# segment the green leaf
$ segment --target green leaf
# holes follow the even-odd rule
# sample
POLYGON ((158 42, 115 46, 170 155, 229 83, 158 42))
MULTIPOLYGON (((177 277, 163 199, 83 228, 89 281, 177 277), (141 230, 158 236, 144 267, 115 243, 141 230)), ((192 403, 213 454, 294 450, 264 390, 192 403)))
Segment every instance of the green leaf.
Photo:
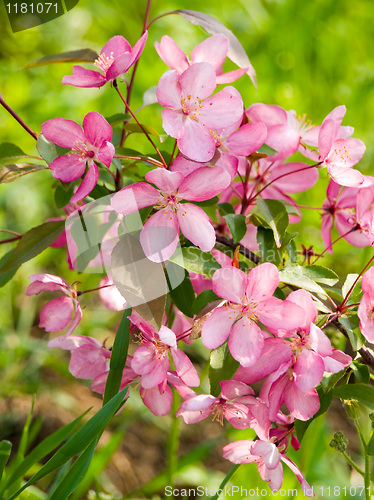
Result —
POLYGON ((297 265, 288 265, 279 271, 279 276, 282 283, 294 285, 300 288, 303 288, 308 291, 322 294, 327 295, 324 289, 309 277, 308 269, 306 272, 304 267, 297 265))
POLYGON ((177 264, 185 269, 196 273, 201 274, 211 279, 215 271, 221 267, 212 254, 207 252, 203 252, 198 248, 190 246, 192 247, 183 247, 180 252, 175 253, 169 260, 177 264))
POLYGON ((317 391, 319 396, 320 402, 320 408, 316 414, 310 419, 306 421, 303 421, 295 419, 295 428, 297 439, 301 442, 304 435, 307 429, 312 422, 317 418, 328 410, 332 402, 333 397, 331 392, 324 394, 321 388, 318 388, 317 391))
POLYGON ((373 410, 374 410, 374 388, 366 384, 358 384, 349 384, 341 385, 333 389, 332 392, 334 395, 344 400, 353 399, 373 410))
POLYGON ((57 63, 63 63, 70 62, 68 63, 77 62, 94 62, 99 56, 96 52, 91 49, 81 49, 62 53, 49 55, 42 58, 34 62, 29 63, 21 69, 27 69, 39 66, 57 63))
POLYGON ((19 164, 8 164, 4 166, 0 169, 0 183, 8 183, 12 182, 18 178, 31 173, 47 169, 46 165, 41 165, 26 163, 21 163, 19 164))
POLYGON ((239 362, 234 359, 231 354, 228 347, 227 342, 226 342, 216 349, 212 350, 210 356, 210 361, 209 376, 211 392, 212 396, 218 397, 221 391, 220 381, 230 380, 237 370, 239 366, 239 362))
POLYGON ((264 154, 265 154, 268 156, 274 155, 278 152, 266 144, 263 144, 257 151, 257 153, 264 154))
MULTIPOLYGON (((344 298, 346 297, 351 287, 358 277, 360 275, 356 274, 348 274, 342 288, 342 294, 344 298)), ((351 301, 356 302, 360 300, 360 297, 362 293, 361 284, 362 277, 360 277, 354 287, 349 297, 349 301, 351 301)))
POLYGON ((218 203, 217 205, 220 215, 223 216, 227 214, 235 214, 235 212, 234 208, 231 203, 225 202, 221 203, 218 203))
POLYGON ((227 56, 240 68, 248 68, 247 73, 256 88, 257 88, 257 84, 256 73, 248 58, 245 50, 235 35, 225 26, 214 18, 202 12, 190 10, 177 10, 172 12, 180 15, 192 24, 200 26, 210 34, 223 33, 229 40, 229 50, 227 56))
POLYGON ((261 262, 270 262, 277 266, 281 263, 281 252, 277 248, 275 242, 274 235, 272 230, 260 226, 257 230, 257 241, 261 255, 261 262))
POLYGON ((322 266, 316 265, 310 265, 308 266, 303 266, 303 275, 308 277, 315 282, 320 283, 327 285, 332 286, 339 281, 338 275, 332 270, 322 266))
MULTIPOLYGON (((17 268, 4 273, 0 273, 0 288, 7 284, 17 271, 17 268)), ((13 250, 11 250, 4 254, 3 256, 0 260, 0 271, 5 264, 10 256, 13 252, 13 250)))
POLYGON ((2 143, 0 146, 0 166, 9 164, 22 163, 33 163, 37 159, 41 159, 34 156, 28 155, 21 149, 17 146, 11 143, 2 143))
POLYGON ((121 407, 124 402, 124 398, 128 388, 123 389, 106 404, 79 430, 67 441, 39 471, 30 478, 9 500, 14 500, 26 488, 63 465, 73 457, 83 452, 92 442, 97 440, 105 429, 109 421, 121 407))
POLYGON ((366 340, 362 334, 359 325, 359 318, 356 316, 351 316, 348 320, 348 317, 344 316, 340 316, 338 319, 339 323, 346 329, 350 342, 354 351, 357 351, 365 344, 366 340))
POLYGON ((133 307, 137 312, 157 330, 161 327, 166 301, 167 285, 163 265, 159 263, 152 262, 146 257, 138 239, 135 235, 128 233, 122 236, 112 251, 111 269, 114 283, 122 295, 126 300, 129 306, 133 307))
POLYGON ((87 413, 90 410, 88 410, 68 424, 60 428, 45 439, 32 450, 9 476, 6 481, 4 487, 0 492, 3 493, 7 487, 11 485, 26 474, 32 466, 40 461, 60 445, 73 431, 81 420, 87 413))
MULTIPOLYGON (((141 127, 136 123, 126 123, 123 128, 130 134, 133 133, 144 133, 141 127)), ((158 138, 159 138, 159 133, 152 127, 147 125, 141 124, 143 128, 148 134, 148 135, 152 135, 158 138)))
POLYGON ((166 266, 165 273, 166 278, 168 286, 170 296, 177 308, 184 314, 189 317, 193 317, 192 306, 195 299, 195 294, 188 272, 184 269, 177 265, 172 262, 168 262, 166 266), (184 279, 178 286, 174 288, 172 284, 175 280, 175 274, 179 275, 182 271, 184 274, 184 279))
POLYGON ((321 386, 323 390, 323 391, 326 395, 337 383, 337 382, 343 378, 346 372, 346 368, 336 373, 326 373, 323 377, 321 381, 321 386))
POLYGON ((274 200, 264 200, 258 197, 257 202, 257 206, 262 216, 273 232, 277 248, 280 248, 282 244, 281 241, 284 235, 289 223, 288 216, 287 212, 284 206, 280 201, 274 200))
POLYGON ((123 372, 126 362, 129 344, 130 326, 129 316, 131 315, 131 308, 127 308, 123 313, 120 324, 119 324, 114 341, 110 361, 110 367, 105 387, 103 402, 104 405, 113 397, 117 394, 121 384, 123 372))
POLYGON ((67 500, 73 491, 80 485, 86 474, 91 462, 96 446, 97 442, 95 439, 83 452, 74 463, 61 482, 56 490, 52 492, 53 493, 46 498, 53 500, 67 500))
POLYGON ((132 118, 131 115, 122 113, 117 113, 115 114, 105 118, 111 126, 114 126, 124 122, 124 121, 129 120, 132 118))
POLYGON ((11 452, 12 444, 11 442, 4 440, 0 442, 0 482, 2 477, 4 469, 8 461, 11 452))
POLYGON ((16 269, 25 262, 33 258, 42 252, 53 243, 54 243, 63 231, 65 226, 65 220, 53 221, 47 222, 28 231, 24 234, 13 251, 6 261, 3 267, 0 268, 0 275, 16 269))
POLYGON ((369 455, 374 455, 374 433, 372 433, 372 434, 369 441, 367 445, 367 451, 369 455))
POLYGON ((192 312, 195 316, 196 315, 209 303, 221 299, 212 291, 214 290, 204 290, 197 296, 192 305, 192 312))
POLYGON ((36 145, 37 149, 42 157, 47 163, 49 165, 55 159, 59 156, 63 155, 69 152, 70 150, 65 148, 61 148, 61 147, 48 140, 41 133, 37 139, 36 145))
POLYGON ((218 196, 216 196, 210 199, 198 202, 194 202, 194 205, 196 205, 200 207, 209 207, 215 205, 216 205, 219 200, 218 196))
POLYGON ((355 378, 358 383, 369 384, 370 380, 370 372, 368 366, 365 364, 360 363, 356 360, 352 362, 351 367, 353 371, 355 378))
POLYGON ((243 214, 229 214, 222 217, 226 220, 229 229, 231 233, 234 243, 240 242, 245 235, 247 231, 246 219, 243 214))
POLYGON ((55 191, 54 197, 57 209, 58 208, 62 208, 66 206, 68 204, 72 197, 74 193, 75 182, 68 183, 64 183, 60 181, 55 191))

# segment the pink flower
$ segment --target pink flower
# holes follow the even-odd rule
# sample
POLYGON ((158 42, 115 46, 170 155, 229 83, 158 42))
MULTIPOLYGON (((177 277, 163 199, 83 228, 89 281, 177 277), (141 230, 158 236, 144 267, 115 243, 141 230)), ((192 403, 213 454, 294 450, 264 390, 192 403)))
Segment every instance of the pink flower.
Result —
POLYGON ((229 39, 222 34, 215 34, 208 38, 194 48, 191 53, 191 59, 180 49, 173 39, 166 35, 162 37, 160 43, 155 42, 155 47, 161 59, 173 70, 180 74, 190 67, 193 63, 205 62, 210 63, 214 68, 216 75, 216 83, 221 84, 233 82, 245 74, 246 74, 249 68, 246 68, 232 71, 222 74, 222 67, 229 50, 229 39))
POLYGON ((367 178, 358 171, 352 168, 362 157, 366 148, 364 144, 361 140, 342 137, 340 131, 340 126, 346 111, 345 106, 338 106, 324 120, 320 128, 318 136, 318 145, 319 155, 313 152, 309 152, 308 156, 315 161, 322 162, 326 167, 331 178, 338 184, 343 186, 358 187, 364 187, 372 183, 371 178, 367 178))
POLYGON ((227 305, 216 308, 204 323, 202 330, 202 339, 203 345, 210 349, 218 348, 229 336, 228 346, 233 357, 243 366, 248 367, 254 364, 260 358, 264 343, 264 339, 267 335, 261 331, 255 321, 259 321, 269 328, 278 328, 281 323, 287 330, 296 327, 303 317, 303 311, 296 305, 286 301, 282 301, 272 296, 279 283, 279 276, 278 269, 273 264, 264 263, 251 270, 247 276, 243 271, 233 267, 222 268, 216 271, 213 276, 213 291, 219 296, 227 300, 227 305))
POLYGON ((114 147, 110 142, 112 135, 112 129, 108 122, 97 112, 90 112, 85 117, 83 121, 83 128, 73 121, 60 118, 54 118, 43 123, 41 127, 43 135, 50 141, 64 148, 70 148, 71 152, 55 159, 49 166, 54 177, 65 182, 70 182, 76 180, 85 173, 86 165, 88 166, 87 172, 81 184, 71 200, 72 204, 86 197, 93 189, 97 183, 99 175, 99 171, 95 161, 103 163, 109 168, 115 152, 114 147))
POLYGON ((163 127, 167 134, 177 139, 178 146, 182 154, 186 155, 189 159, 199 162, 206 162, 211 160, 216 150, 216 143, 208 129, 226 128, 238 123, 243 114, 243 105, 241 95, 232 87, 228 87, 209 98, 216 87, 216 77, 214 68, 210 63, 201 62, 194 64, 188 68, 179 76, 176 71, 169 71, 162 76, 159 82, 157 90, 157 99, 162 106, 167 107, 162 113, 163 127))
POLYGON ((117 311, 125 310, 127 303, 126 301, 119 291, 115 286, 111 274, 101 280, 99 294, 102 301, 105 307, 110 310, 117 311))
POLYGON ((305 115, 297 116, 295 110, 286 111, 282 108, 276 105, 269 105, 257 103, 250 106, 245 112, 248 118, 254 122, 261 122, 266 125, 267 131, 266 143, 275 150, 284 158, 293 155, 299 148, 300 144, 307 144, 313 146, 317 146, 318 133, 319 127, 312 126, 311 122, 306 121, 305 115))
POLYGON ((361 300, 358 310, 358 316, 360 320, 360 329, 362 333, 367 340, 372 343, 374 342, 374 267, 371 267, 362 277, 361 287, 364 292, 363 298, 361 300))
POLYGON ((57 292, 62 292, 64 296, 53 299, 44 306, 40 314, 40 321, 39 326, 43 328, 48 332, 54 332, 64 329, 70 323, 65 336, 70 335, 78 325, 82 317, 82 311, 78 301, 76 289, 71 287, 60 277, 48 274, 38 274, 30 276, 31 283, 26 291, 26 295, 38 294, 42 291, 57 292), (75 313, 71 322, 73 312, 75 313))
MULTIPOLYGON (((344 188, 342 192, 340 192, 341 186, 330 180, 326 193, 327 197, 323 204, 323 209, 324 211, 322 217, 321 232, 324 244, 328 252, 332 254, 333 252, 331 243, 331 232, 334 222, 340 235, 343 235, 347 233, 347 225, 352 216, 353 208, 355 207, 357 194, 359 190, 355 188, 344 188)), ((353 230, 353 225, 350 226, 353 230)))
POLYGON ((169 369, 169 353, 172 356, 178 377, 188 386, 197 386, 201 383, 199 377, 193 365, 186 354, 177 347, 177 341, 175 333, 165 326, 161 326, 160 332, 156 332, 150 325, 133 313, 130 319, 141 330, 141 335, 140 339, 141 345, 136 349, 131 362, 131 368, 140 376, 140 384, 145 389, 150 389, 156 386, 166 384, 167 376, 169 369))
POLYGON ((147 38, 147 30, 133 48, 125 38, 121 36, 115 36, 108 41, 101 51, 99 57, 94 64, 103 74, 99 72, 86 69, 80 66, 73 66, 73 76, 68 75, 63 77, 62 84, 88 88, 93 87, 101 87, 107 82, 112 82, 117 78, 128 70, 139 58, 144 48, 147 38))
POLYGON ((253 390, 248 386, 242 382, 231 380, 220 382, 221 388, 221 395, 217 398, 211 395, 202 394, 191 397, 183 403, 177 412, 177 416, 181 415, 187 424, 192 424, 203 420, 213 413, 213 420, 217 420, 222 426, 225 417, 233 427, 239 429, 250 428, 254 428, 258 434, 268 436, 270 428, 270 421, 268 417, 268 409, 265 404, 253 396, 253 390))
POLYGON ((112 207, 119 213, 125 215, 135 212, 144 207, 155 205, 161 209, 149 218, 142 229, 140 236, 140 241, 143 249, 148 258, 155 262, 162 262, 170 258, 176 249, 179 238, 179 229, 195 245, 205 252, 211 250, 215 243, 215 232, 205 212, 194 204, 186 203, 180 203, 182 199, 193 201, 202 201, 212 198, 224 189, 230 183, 230 176, 222 169, 205 167, 197 170, 185 177, 180 172, 171 172, 161 168, 148 172, 145 177, 147 181, 156 185, 159 190, 146 183, 141 182, 126 187, 114 195, 111 201, 112 207))
POLYGON ((303 489, 304 495, 309 496, 314 496, 313 492, 309 485, 300 471, 292 461, 280 453, 275 443, 271 441, 256 440, 256 441, 243 440, 231 443, 223 448, 223 457, 236 464, 253 463, 257 463, 258 467, 258 471, 262 479, 268 482, 270 489, 274 492, 278 491, 281 487, 283 482, 283 470, 281 461, 287 464, 295 474, 303 489))
POLYGON ((71 358, 69 366, 69 371, 74 377, 84 379, 93 379, 109 370, 109 360, 111 356, 111 352, 95 339, 90 337, 71 335, 67 337, 65 336, 55 338, 49 341, 47 345, 50 348, 59 348, 71 351, 71 358))
POLYGON ((285 302, 290 302, 300 307, 304 312, 304 318, 293 332, 286 329, 278 329, 277 334, 280 338, 271 338, 265 339, 263 353, 254 365, 246 369, 240 368, 234 378, 249 384, 260 380, 269 375, 262 388, 260 397, 269 404, 270 418, 274 420, 283 402, 289 408, 291 415, 300 420, 309 420, 320 407, 318 395, 315 388, 320 382, 325 371, 335 374, 351 364, 351 357, 333 348, 329 339, 314 323, 318 313, 311 296, 307 291, 301 289, 290 294, 285 302))

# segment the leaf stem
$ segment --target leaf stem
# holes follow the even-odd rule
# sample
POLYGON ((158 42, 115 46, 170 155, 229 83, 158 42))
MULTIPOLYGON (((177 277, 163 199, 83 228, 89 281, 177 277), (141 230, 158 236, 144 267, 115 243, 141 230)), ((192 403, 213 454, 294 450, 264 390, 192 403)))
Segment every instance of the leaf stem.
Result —
POLYGON ((1 93, 0 94, 0 103, 26 131, 27 131, 36 141, 38 137, 36 133, 18 116, 5 102, 3 97, 1 93))

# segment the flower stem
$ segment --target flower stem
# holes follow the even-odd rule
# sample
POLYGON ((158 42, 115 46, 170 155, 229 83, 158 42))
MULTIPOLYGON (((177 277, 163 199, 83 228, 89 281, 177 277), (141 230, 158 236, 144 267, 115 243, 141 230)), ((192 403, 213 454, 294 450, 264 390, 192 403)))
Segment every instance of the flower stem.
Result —
POLYGON ((2 95, 1 93, 0 95, 0 103, 26 131, 36 140, 37 140, 38 136, 11 108, 6 104, 2 95))
POLYGON ((364 477, 365 472, 356 465, 356 464, 351 458, 345 451, 341 451, 342 455, 343 455, 350 466, 357 471, 360 475, 364 477))
MULTIPOLYGON (((130 103, 133 85, 134 80, 137 69, 139 62, 139 58, 138 58, 134 65, 130 81, 127 87, 127 95, 126 99, 128 104, 130 103)), ((143 35, 147 29, 147 25, 148 21, 151 2, 151 0, 147 0, 147 5, 146 10, 143 27, 142 34, 143 35)), ((121 135, 120 146, 122 147, 124 143, 126 136, 126 131, 124 127, 123 126, 121 135)), ((126 123, 126 119, 123 123, 124 126, 126 123)))
POLYGON ((134 119, 149 141, 152 145, 160 158, 163 165, 163 167, 167 169, 168 167, 162 155, 157 147, 143 126, 138 120, 136 116, 130 108, 127 102, 121 93, 118 87, 117 81, 115 80, 114 79, 113 85, 119 96, 125 105, 127 110, 131 115, 134 119))
POLYGON ((235 473, 240 466, 242 464, 235 464, 230 470, 221 483, 216 494, 209 499, 212 500, 216 500, 218 499, 220 495, 219 491, 223 492, 222 491, 228 482, 235 473))
POLYGON ((178 453, 180 430, 180 423, 176 415, 178 409, 180 404, 180 397, 176 390, 173 389, 173 399, 171 411, 172 419, 171 427, 169 436, 168 451, 168 475, 169 485, 174 486, 174 476, 177 469, 178 463, 178 453))
POLYGON ((374 259, 374 255, 364 267, 348 291, 345 298, 344 299, 342 305, 341 303, 341 307, 344 307, 349 298, 349 297, 357 283, 360 278, 372 262, 374 259))

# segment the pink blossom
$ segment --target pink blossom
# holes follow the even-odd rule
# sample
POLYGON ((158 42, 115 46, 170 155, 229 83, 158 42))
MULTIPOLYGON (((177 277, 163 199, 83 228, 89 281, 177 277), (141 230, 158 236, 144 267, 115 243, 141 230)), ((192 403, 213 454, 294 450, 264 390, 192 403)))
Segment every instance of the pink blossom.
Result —
POLYGON ((278 449, 276 444, 272 441, 255 440, 257 441, 242 440, 231 443, 223 448, 223 457, 236 464, 255 463, 258 465, 258 471, 262 479, 269 483, 270 489, 274 492, 278 491, 281 487, 283 482, 283 470, 281 461, 287 464, 295 474, 301 485, 305 496, 314 496, 312 490, 300 471, 293 462, 283 455, 278 449))
POLYGON ((100 287, 99 294, 102 301, 105 307, 110 310, 117 311, 125 310, 127 303, 126 301, 119 291, 115 286, 113 282, 112 276, 110 274, 102 279, 100 283, 100 287))
POLYGON ((156 386, 166 384, 167 376, 169 369, 169 354, 172 356, 178 377, 188 386, 197 386, 201 383, 199 377, 193 365, 186 354, 178 348, 176 336, 174 332, 165 326, 161 326, 160 331, 156 332, 150 325, 133 313, 130 319, 141 331, 140 342, 141 345, 136 349, 131 362, 131 368, 140 376, 140 384, 145 389, 150 389, 156 386))
POLYGON ((229 51, 229 39, 222 34, 215 34, 208 38, 198 45, 192 50, 190 59, 178 46, 173 39, 166 35, 162 37, 160 43, 156 42, 155 47, 160 57, 165 63, 170 68, 180 74, 193 64, 201 62, 206 62, 212 65, 216 74, 216 83, 221 84, 233 82, 245 74, 249 68, 240 69, 228 72, 223 74, 222 66, 229 51))
POLYGON ((279 276, 278 269, 273 264, 264 263, 251 270, 247 276, 243 271, 233 267, 222 268, 216 271, 213 276, 213 291, 219 296, 227 300, 227 304, 215 309, 205 322, 202 329, 202 342, 208 349, 214 349, 218 347, 229 337, 228 346, 233 357, 243 366, 248 367, 254 364, 260 358, 266 335, 255 322, 259 321, 269 328, 277 328, 281 324, 287 329, 292 329, 298 325, 303 316, 303 312, 297 305, 274 298, 273 294, 279 283, 279 276))
MULTIPOLYGON (((355 188, 344 188, 340 193, 341 186, 330 180, 326 193, 327 197, 323 204, 323 212, 322 217, 321 232, 324 244, 328 252, 332 254, 331 230, 335 222, 340 235, 343 235, 347 233, 347 224, 353 213, 353 208, 355 207, 357 194, 359 190, 355 188)), ((353 224, 349 229, 353 228, 353 224)))
POLYGON ((166 108, 162 113, 163 127, 167 134, 177 139, 178 146, 181 152, 190 159, 199 162, 206 162, 211 160, 216 150, 216 143, 208 129, 226 128, 238 123, 243 114, 243 105, 241 95, 232 87, 228 87, 209 98, 216 87, 216 77, 214 68, 210 63, 200 62, 194 64, 188 68, 179 76, 176 71, 169 71, 162 76, 159 82, 157 90, 157 98, 159 103, 166 108))
POLYGON ((67 337, 65 336, 55 338, 49 341, 47 345, 50 348, 59 348, 71 351, 71 358, 69 366, 69 371, 74 377, 84 379, 93 379, 109 370, 109 360, 112 352, 105 348, 105 346, 92 337, 88 337, 75 335, 71 335, 67 337))
POLYGON ((374 342, 374 267, 372 267, 363 275, 361 285, 364 294, 361 300, 358 310, 358 316, 360 320, 360 329, 362 333, 367 340, 372 343, 374 342))
POLYGON ((192 424, 200 421, 213 414, 213 420, 217 420, 222 426, 225 417, 233 427, 238 429, 242 429, 250 427, 255 429, 257 433, 265 436, 269 436, 270 425, 270 421, 268 417, 268 409, 265 404, 253 396, 253 390, 248 386, 242 382, 231 380, 220 382, 221 388, 221 393, 220 397, 216 397, 206 394, 202 394, 191 397, 183 403, 177 412, 177 416, 181 415, 187 424, 192 424))
POLYGON ((267 127, 267 134, 266 143, 272 148, 278 152, 280 156, 284 158, 292 155, 298 150, 301 144, 307 144, 313 146, 317 146, 318 135, 319 127, 312 126, 311 122, 306 120, 306 115, 298 116, 294 110, 286 111, 282 108, 276 105, 269 105, 257 103, 250 106, 245 112, 246 116, 253 122, 261 122, 267 127))
POLYGON ((239 368, 234 379, 250 384, 263 379, 269 375, 262 388, 260 398, 269 403, 270 418, 274 419, 283 403, 289 408, 291 415, 300 420, 309 420, 319 408, 319 399, 315 388, 320 382, 325 371, 333 373, 341 371, 351 363, 351 357, 339 351, 332 348, 330 340, 314 323, 318 313, 315 305, 309 292, 301 289, 290 294, 285 302, 291 302, 300 307, 304 312, 304 319, 299 324, 296 330, 278 329, 277 334, 280 338, 265 338, 263 352, 255 364, 247 369, 239 368))
POLYGON ((195 245, 205 252, 211 250, 215 243, 215 231, 206 214, 202 209, 191 203, 181 203, 182 199, 193 201, 202 201, 212 198, 228 185, 230 181, 229 175, 222 169, 212 169, 206 167, 197 170, 185 177, 180 172, 171 172, 161 168, 148 172, 145 177, 147 181, 156 185, 159 190, 146 183, 141 182, 126 187, 114 195, 111 201, 112 207, 119 213, 125 215, 135 212, 144 207, 155 205, 160 210, 149 218, 142 229, 140 236, 140 241, 143 249, 148 258, 155 262, 162 262, 170 258, 176 249, 179 238, 179 229, 195 245))
POLYGON ((30 276, 31 283, 26 291, 26 295, 38 294, 42 291, 57 292, 62 292, 64 296, 53 299, 44 306, 40 314, 40 321, 39 326, 43 328, 48 332, 53 332, 61 330, 69 325, 65 336, 69 336, 78 325, 82 317, 82 311, 77 298, 77 292, 75 288, 70 286, 60 277, 48 274, 39 274, 30 276), (72 320, 73 311, 74 315, 72 320))
POLYGON ((315 161, 321 162, 327 169, 331 179, 340 185, 354 187, 366 187, 372 183, 372 179, 363 175, 358 171, 352 168, 362 157, 366 148, 364 144, 361 140, 349 138, 341 137, 340 129, 341 123, 346 111, 345 106, 338 106, 324 120, 320 128, 318 136, 318 144, 319 156, 314 152, 309 151, 308 156, 315 161))
POLYGON ((112 135, 112 129, 108 122, 97 112, 90 112, 85 117, 83 121, 83 128, 73 121, 60 118, 54 118, 43 123, 41 127, 43 135, 50 141, 64 148, 70 148, 71 152, 55 159, 49 166, 54 177, 65 182, 72 182, 85 174, 83 181, 70 201, 75 203, 86 197, 93 189, 97 183, 99 175, 99 171, 95 161, 101 162, 109 168, 115 152, 114 147, 110 142, 112 135), (86 165, 89 166, 86 175, 85 173, 86 165))
POLYGON ((115 36, 110 39, 102 49, 98 58, 93 64, 103 73, 86 69, 80 66, 73 66, 73 76, 68 75, 63 77, 62 84, 88 88, 93 87, 101 87, 107 82, 112 82, 121 75, 127 72, 130 67, 138 60, 144 48, 147 38, 148 32, 146 31, 132 49, 128 41, 123 36, 115 36))

